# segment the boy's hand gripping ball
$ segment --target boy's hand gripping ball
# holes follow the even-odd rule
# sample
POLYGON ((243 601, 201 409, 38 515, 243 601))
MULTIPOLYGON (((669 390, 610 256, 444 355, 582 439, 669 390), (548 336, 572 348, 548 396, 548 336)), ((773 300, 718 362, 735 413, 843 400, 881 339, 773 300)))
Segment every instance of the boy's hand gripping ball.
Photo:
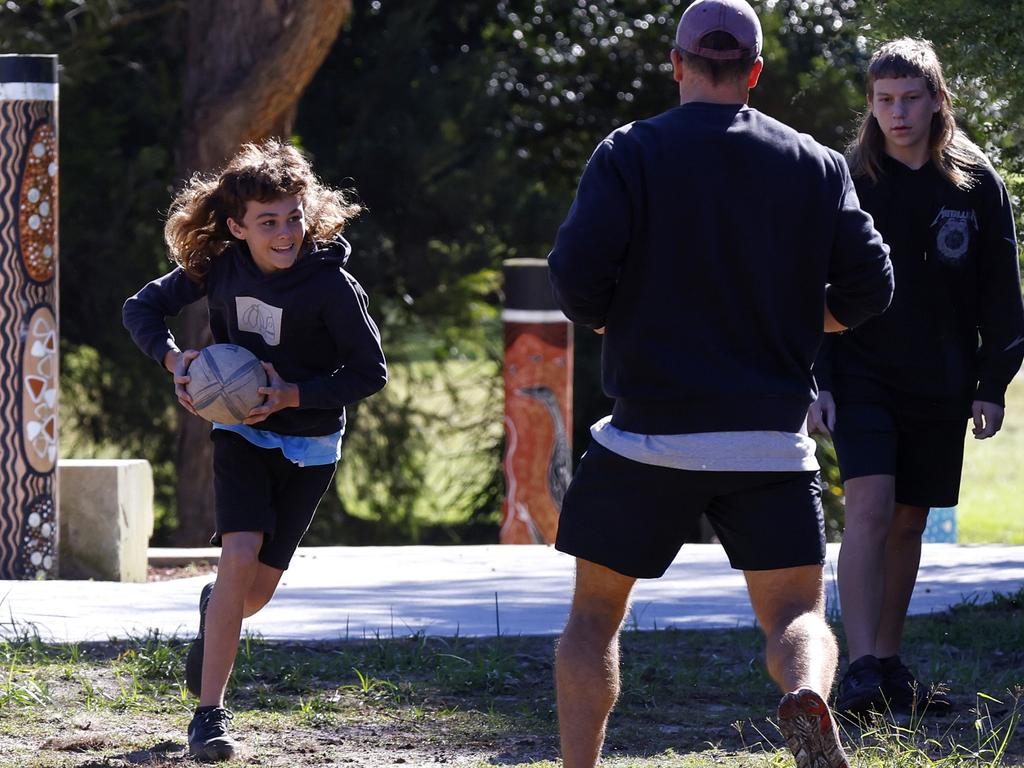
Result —
POLYGON ((265 396, 258 393, 258 388, 268 386, 268 377, 259 360, 248 349, 232 344, 214 344, 203 349, 190 365, 186 374, 191 378, 186 387, 198 415, 210 421, 225 424, 239 424, 247 417, 250 410, 264 402, 265 396))

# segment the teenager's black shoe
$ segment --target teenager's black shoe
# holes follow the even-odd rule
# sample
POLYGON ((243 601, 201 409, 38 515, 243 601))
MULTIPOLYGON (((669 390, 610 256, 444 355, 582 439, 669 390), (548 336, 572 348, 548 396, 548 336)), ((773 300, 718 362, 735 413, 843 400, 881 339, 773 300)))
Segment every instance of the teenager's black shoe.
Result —
POLYGON ((214 587, 214 582, 205 585, 201 592, 199 603, 200 616, 199 631, 187 654, 185 664, 185 676, 187 689, 196 697, 200 697, 201 691, 204 650, 205 618, 208 606, 214 587))
POLYGON ((203 707, 197 709, 188 729, 189 755, 203 762, 214 762, 230 760, 234 756, 236 744, 228 734, 228 723, 233 717, 232 712, 220 707, 203 707))
POLYGON ((885 711, 886 704, 883 694, 883 675, 879 659, 871 655, 865 655, 851 663, 840 683, 835 709, 838 714, 853 716, 863 715, 870 711, 885 711))
POLYGON ((892 711, 902 714, 945 714, 952 710, 952 701, 945 692, 933 689, 917 680, 909 669, 901 662, 900 657, 896 656, 879 659, 883 677, 883 691, 892 711))

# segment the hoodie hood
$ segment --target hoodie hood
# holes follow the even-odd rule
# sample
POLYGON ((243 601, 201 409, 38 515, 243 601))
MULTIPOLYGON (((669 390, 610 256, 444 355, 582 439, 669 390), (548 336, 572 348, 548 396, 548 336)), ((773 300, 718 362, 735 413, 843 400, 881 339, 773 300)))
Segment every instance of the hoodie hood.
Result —
POLYGON ((307 259, 316 260, 330 261, 341 267, 347 265, 352 249, 350 244, 340 233, 329 240, 324 241, 314 240, 310 250, 300 261, 307 259))

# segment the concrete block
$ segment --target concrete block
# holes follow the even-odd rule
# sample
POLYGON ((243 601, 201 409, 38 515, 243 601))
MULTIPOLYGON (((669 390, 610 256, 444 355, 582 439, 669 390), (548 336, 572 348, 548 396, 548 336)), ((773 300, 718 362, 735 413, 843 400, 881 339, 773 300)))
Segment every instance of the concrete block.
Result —
POLYGON ((152 467, 144 460, 90 459, 62 459, 58 461, 60 542, 59 577, 132 582, 145 582, 147 577, 147 547, 154 528, 152 467))

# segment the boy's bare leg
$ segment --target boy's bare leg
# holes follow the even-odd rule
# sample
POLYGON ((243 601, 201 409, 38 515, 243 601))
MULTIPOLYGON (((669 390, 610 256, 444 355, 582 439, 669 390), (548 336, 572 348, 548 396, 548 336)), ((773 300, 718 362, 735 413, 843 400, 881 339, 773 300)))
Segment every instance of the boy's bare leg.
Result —
POLYGON ((279 583, 284 571, 259 562, 255 577, 249 590, 245 597, 244 608, 244 618, 249 618, 263 608, 273 596, 279 583))
POLYGON ((899 653, 903 628, 919 569, 921 553, 922 535, 927 523, 928 508, 897 504, 885 546, 885 586, 875 645, 875 655, 880 658, 895 656, 899 653))
POLYGON ((564 768, 591 768, 596 765, 604 738, 607 719, 619 693, 619 656, 618 633, 627 608, 629 595, 635 579, 588 561, 577 559, 575 591, 569 619, 556 650, 556 690, 563 763, 564 768))
POLYGON ((781 690, 785 693, 808 687, 826 700, 834 680, 838 655, 836 640, 824 617, 823 568, 814 565, 773 570, 744 572, 753 609, 766 637, 766 661, 769 673, 781 690))
POLYGON ((215 587, 207 610, 205 633, 200 706, 223 707, 225 690, 236 656, 246 598, 253 586, 259 570, 258 554, 263 542, 263 534, 259 532, 223 533, 222 548, 215 587))
POLYGON ((894 514, 894 477, 890 475, 874 475, 848 479, 844 485, 846 497, 845 526, 838 564, 838 583, 842 608, 842 619, 848 646, 849 660, 853 662, 865 655, 876 655, 876 642, 886 589, 887 571, 886 544, 894 514))

